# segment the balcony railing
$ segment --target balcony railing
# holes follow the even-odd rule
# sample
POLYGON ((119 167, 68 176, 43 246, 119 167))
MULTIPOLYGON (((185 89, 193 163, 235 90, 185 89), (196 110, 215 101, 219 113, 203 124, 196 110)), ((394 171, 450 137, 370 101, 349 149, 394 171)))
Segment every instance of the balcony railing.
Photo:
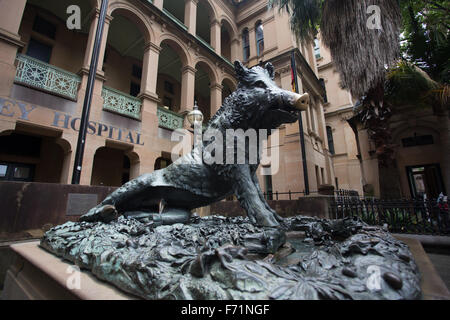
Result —
POLYGON ((81 78, 77 75, 25 55, 19 54, 16 59, 17 61, 17 67, 16 71, 15 82, 21 84, 59 95, 72 100, 76 100, 79 86, 81 82, 81 78))
POLYGON ((157 111, 158 123, 159 121, 159 126, 167 129, 174 130, 183 128, 183 125, 184 117, 174 112, 169 110, 162 107, 158 107, 157 111))
POLYGON ((102 90, 102 96, 104 100, 103 109, 106 110, 139 120, 141 119, 141 108, 142 104, 141 100, 132 96, 111 88, 104 86, 102 90))

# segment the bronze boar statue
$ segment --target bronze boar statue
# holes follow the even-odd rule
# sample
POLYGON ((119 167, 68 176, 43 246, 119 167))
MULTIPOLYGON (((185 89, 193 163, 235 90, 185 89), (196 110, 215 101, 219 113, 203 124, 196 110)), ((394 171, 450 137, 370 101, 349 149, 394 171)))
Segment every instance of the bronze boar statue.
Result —
MULTIPOLYGON (((218 143, 213 139, 203 139, 201 148, 197 147, 164 169, 144 174, 128 182, 106 197, 103 201, 79 219, 83 221, 99 221, 108 222, 122 215, 139 219, 148 219, 156 225, 180 222, 189 222, 190 210, 214 203, 234 194, 250 220, 255 225, 267 227, 277 227, 282 219, 266 202, 258 182, 256 171, 260 162, 260 147, 258 151, 256 163, 250 163, 250 148, 245 148, 245 163, 209 163, 203 160, 214 157, 214 148, 210 148, 211 143, 218 143)), ((299 112, 308 109, 309 97, 307 93, 301 95, 279 88, 274 81, 274 68, 269 62, 263 67, 246 68, 241 62, 235 61, 234 66, 239 83, 237 90, 227 97, 221 107, 209 122, 205 131, 214 130, 225 137, 227 129, 244 130, 253 129, 257 132, 265 128, 269 134, 283 123, 292 123, 298 120, 299 112)), ((231 147, 237 152, 233 142, 231 147)), ((223 147, 230 148, 229 144, 223 147)))

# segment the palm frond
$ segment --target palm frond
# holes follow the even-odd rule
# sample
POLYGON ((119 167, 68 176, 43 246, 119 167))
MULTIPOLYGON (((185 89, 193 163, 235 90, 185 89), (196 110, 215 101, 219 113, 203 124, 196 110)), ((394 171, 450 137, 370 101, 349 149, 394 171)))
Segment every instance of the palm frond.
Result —
POLYGON ((330 50, 332 58, 341 77, 343 88, 348 89, 354 97, 358 98, 364 95, 379 83, 383 82, 387 66, 394 64, 399 57, 399 36, 401 24, 401 18, 398 0, 325 0, 323 8, 320 30, 323 42, 330 50), (371 5, 377 5, 380 10, 381 29, 368 28, 367 22, 372 12, 367 13, 367 8, 371 5))

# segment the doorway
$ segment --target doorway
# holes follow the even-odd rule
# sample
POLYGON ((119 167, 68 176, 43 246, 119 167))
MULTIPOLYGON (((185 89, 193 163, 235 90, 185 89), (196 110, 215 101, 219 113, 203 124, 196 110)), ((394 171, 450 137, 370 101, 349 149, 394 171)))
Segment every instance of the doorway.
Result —
POLYGON ((441 192, 446 193, 443 181, 439 164, 427 164, 429 165, 410 166, 406 167, 408 179, 410 187, 411 195, 414 198, 422 198, 426 194, 427 198, 436 199, 441 192))

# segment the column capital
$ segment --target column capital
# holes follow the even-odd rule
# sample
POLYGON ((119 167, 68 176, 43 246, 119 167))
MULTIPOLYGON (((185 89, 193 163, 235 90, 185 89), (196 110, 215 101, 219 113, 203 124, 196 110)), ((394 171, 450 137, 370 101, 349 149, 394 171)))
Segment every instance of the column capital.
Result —
POLYGON ((155 102, 157 104, 158 104, 162 101, 156 93, 148 92, 142 92, 136 97, 139 99, 146 99, 155 102))
POLYGON ((219 19, 214 18, 212 19, 211 19, 210 23, 211 27, 215 26, 216 24, 220 27, 222 25, 221 21, 217 20, 219 19))
POLYGON ((144 44, 144 52, 150 51, 149 50, 154 52, 155 53, 159 54, 161 52, 162 48, 159 46, 151 42, 144 44))
POLYGON ((187 72, 195 74, 197 70, 194 67, 190 66, 186 65, 188 66, 184 66, 181 70, 183 75, 184 74, 187 73, 187 72))
POLYGON ((223 87, 220 83, 213 83, 210 85, 210 89, 216 89, 222 91, 223 87))
POLYGON ((185 0, 185 3, 191 2, 196 5, 197 5, 199 0, 185 0))
MULTIPOLYGON (((111 22, 111 21, 115 18, 110 15, 106 14, 105 19, 105 23, 106 23, 110 24, 111 22)), ((95 9, 95 18, 98 19, 99 19, 100 15, 100 9, 96 8, 98 9, 95 9)))
POLYGON ((232 44, 235 43, 239 44, 240 40, 239 42, 239 39, 236 37, 232 39, 231 42, 232 44))

